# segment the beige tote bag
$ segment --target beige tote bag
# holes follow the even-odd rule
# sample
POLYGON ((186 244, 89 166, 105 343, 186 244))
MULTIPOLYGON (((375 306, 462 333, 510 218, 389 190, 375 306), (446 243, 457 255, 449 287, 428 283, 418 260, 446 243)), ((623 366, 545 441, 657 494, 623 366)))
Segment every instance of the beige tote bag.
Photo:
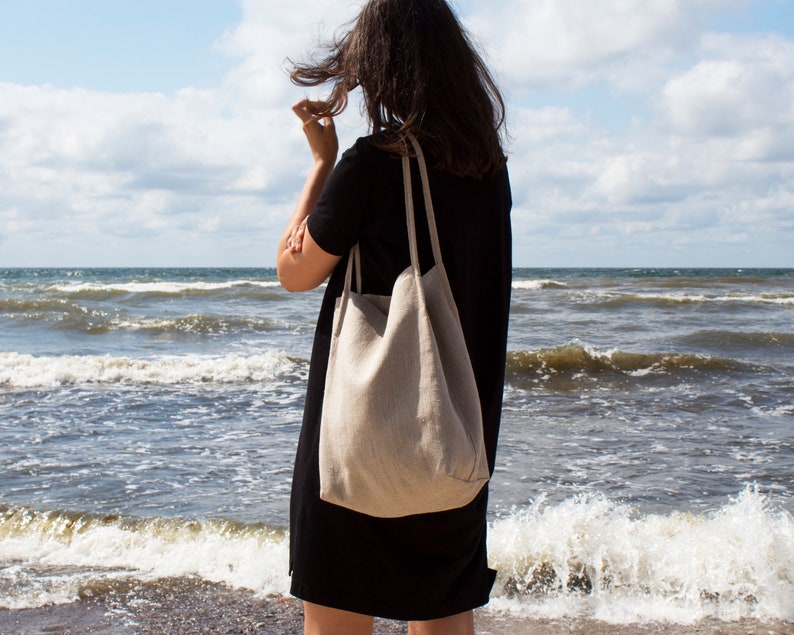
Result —
POLYGON ((424 157, 416 139, 410 136, 419 164, 435 266, 422 277, 418 258, 409 157, 402 160, 411 265, 397 278, 390 297, 361 295, 361 271, 358 244, 351 250, 342 294, 336 303, 321 422, 319 459, 322 500, 372 516, 392 518, 459 508, 472 501, 489 478, 478 392, 458 315, 441 256, 424 157), (353 266, 356 270, 358 293, 351 290, 353 266))

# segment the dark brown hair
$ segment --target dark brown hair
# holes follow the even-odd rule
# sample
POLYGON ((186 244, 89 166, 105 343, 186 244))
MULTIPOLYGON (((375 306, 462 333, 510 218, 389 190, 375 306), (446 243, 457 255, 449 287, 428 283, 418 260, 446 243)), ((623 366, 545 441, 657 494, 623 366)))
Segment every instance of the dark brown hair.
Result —
POLYGON ((378 147, 397 154, 407 154, 405 132, 415 134, 435 167, 457 175, 479 178, 493 174, 505 165, 499 130, 504 125, 505 104, 492 77, 452 10, 444 0, 369 0, 349 30, 328 48, 326 57, 303 64, 292 64, 291 81, 300 86, 316 86, 329 82, 333 84, 325 111, 317 115, 337 115, 347 107, 349 91, 362 86, 365 106, 378 147))

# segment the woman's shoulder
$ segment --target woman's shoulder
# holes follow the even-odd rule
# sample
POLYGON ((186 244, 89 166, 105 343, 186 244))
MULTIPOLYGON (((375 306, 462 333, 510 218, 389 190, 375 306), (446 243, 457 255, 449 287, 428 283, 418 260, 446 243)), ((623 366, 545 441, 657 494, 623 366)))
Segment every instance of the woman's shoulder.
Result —
POLYGON ((388 153, 376 145, 375 135, 369 135, 358 138, 353 145, 348 148, 343 154, 343 159, 354 161, 359 161, 366 163, 373 161, 384 161, 392 158, 388 153))
POLYGON ((388 155, 373 144, 370 137, 359 137, 354 143, 344 151, 336 164, 331 182, 346 183, 351 181, 358 182, 362 180, 368 182, 383 176, 384 170, 388 170, 388 155))

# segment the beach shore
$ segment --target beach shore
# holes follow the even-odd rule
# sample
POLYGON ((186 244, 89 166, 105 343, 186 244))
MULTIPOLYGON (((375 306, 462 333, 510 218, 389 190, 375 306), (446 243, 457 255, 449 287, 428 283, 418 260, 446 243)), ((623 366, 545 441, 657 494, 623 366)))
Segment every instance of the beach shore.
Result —
MULTIPOLYGON (((80 635, 232 635, 302 635, 302 614, 300 602, 290 598, 259 598, 249 592, 184 578, 150 583, 116 584, 106 589, 95 589, 74 603, 22 610, 0 610, 0 632, 4 635, 50 635, 54 633, 80 635)), ((664 623, 617 625, 591 620, 545 620, 521 618, 485 609, 476 613, 477 634, 482 635, 662 635, 794 635, 794 623, 745 621, 727 623, 713 621, 684 626, 664 623)), ((380 635, 406 633, 406 624, 378 619, 373 633, 380 635)))

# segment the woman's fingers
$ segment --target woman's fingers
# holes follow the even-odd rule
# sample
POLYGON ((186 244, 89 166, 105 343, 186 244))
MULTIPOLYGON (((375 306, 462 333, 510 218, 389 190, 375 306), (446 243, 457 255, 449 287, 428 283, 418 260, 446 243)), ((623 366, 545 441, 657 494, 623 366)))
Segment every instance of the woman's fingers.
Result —
POLYGON ((308 100, 304 99, 292 106, 293 112, 299 117, 304 124, 308 123, 315 119, 315 116, 313 110, 310 105, 312 103, 308 100))
POLYGON ((305 99, 297 103, 292 107, 293 111, 303 122, 303 129, 313 154, 316 161, 334 163, 338 152, 338 142, 333 118, 329 116, 319 117, 315 114, 327 109, 328 105, 324 102, 305 99))
MULTIPOLYGON (((295 104, 292 108, 294 113, 298 116, 305 125, 309 123, 319 121, 320 117, 317 116, 317 113, 328 109, 328 103, 321 101, 315 101, 304 99, 295 104)), ((333 121, 331 117, 322 117, 323 121, 327 124, 329 121, 333 121)))
POLYGON ((308 217, 293 229, 287 243, 287 249, 292 253, 300 252, 301 251, 308 217))

